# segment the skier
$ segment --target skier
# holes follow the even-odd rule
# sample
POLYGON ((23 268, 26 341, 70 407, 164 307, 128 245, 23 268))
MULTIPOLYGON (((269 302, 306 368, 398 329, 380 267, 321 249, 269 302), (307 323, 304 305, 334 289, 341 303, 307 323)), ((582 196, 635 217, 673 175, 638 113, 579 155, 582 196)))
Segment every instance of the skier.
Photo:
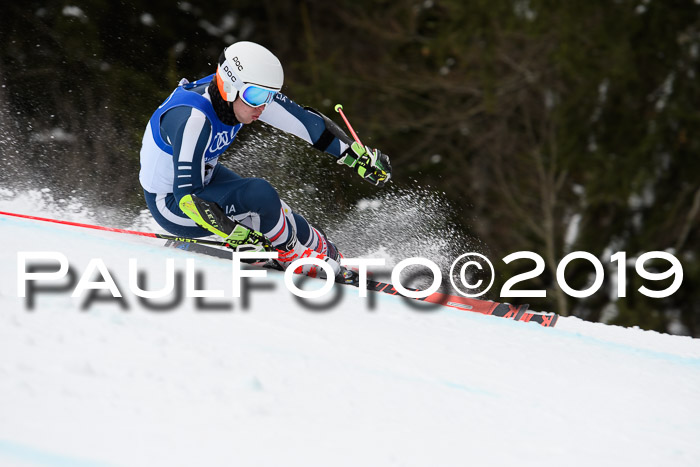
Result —
MULTIPOLYGON (((315 148, 334 156, 340 163, 350 167, 368 182, 380 187, 391 179, 391 166, 388 156, 375 149, 361 146, 346 135, 343 130, 326 116, 311 108, 303 108, 280 92, 283 82, 283 71, 280 61, 266 48, 256 43, 241 41, 226 47, 219 58, 216 73, 191 83, 184 79, 150 118, 142 141, 140 178, 148 208, 159 225, 174 235, 194 238, 215 234, 240 250, 257 251, 277 249, 281 266, 285 268, 299 257, 315 257, 327 262, 338 277, 341 270, 339 263, 340 255, 336 247, 324 234, 286 204, 268 181, 258 178, 245 178, 218 163, 218 157, 231 145, 242 126, 259 120, 303 139, 315 148)), ((306 264, 301 272, 312 276, 317 274, 316 268, 306 264)))

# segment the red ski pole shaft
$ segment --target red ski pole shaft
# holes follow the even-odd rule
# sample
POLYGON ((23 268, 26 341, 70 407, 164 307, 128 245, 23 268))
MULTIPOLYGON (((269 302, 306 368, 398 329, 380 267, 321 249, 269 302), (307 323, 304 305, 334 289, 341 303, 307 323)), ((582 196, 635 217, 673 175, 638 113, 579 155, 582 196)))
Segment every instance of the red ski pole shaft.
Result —
POLYGON ((347 118, 342 110, 343 108, 341 104, 337 104, 334 109, 340 114, 349 130, 351 133, 354 139, 360 146, 364 148, 364 146, 350 124, 347 118))

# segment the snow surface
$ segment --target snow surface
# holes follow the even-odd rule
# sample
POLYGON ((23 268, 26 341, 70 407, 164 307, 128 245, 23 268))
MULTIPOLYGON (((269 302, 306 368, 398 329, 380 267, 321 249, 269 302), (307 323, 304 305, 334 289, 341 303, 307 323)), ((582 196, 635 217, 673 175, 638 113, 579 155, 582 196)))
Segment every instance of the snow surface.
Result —
MULTIPOLYGON (((175 258, 176 271, 184 271, 186 258, 193 258, 208 290, 230 290, 230 262, 162 248, 160 240, 67 227, 0 216, 0 403, 0 466, 437 466, 543 466, 700 465, 700 340, 562 318, 554 329, 447 308, 431 312, 410 309, 398 296, 374 295, 374 309, 352 289, 329 311, 314 311, 298 303, 284 285, 281 274, 271 273, 260 282, 274 289, 252 291, 248 310, 232 297, 205 300, 234 306, 229 311, 202 311, 191 297, 169 311, 156 312, 140 305, 128 286, 128 258, 137 258, 151 290, 163 287, 166 258, 175 258), (102 258, 128 304, 128 312, 113 302, 93 302, 88 310, 80 311, 84 298, 70 298, 70 291, 39 294, 34 312, 17 295, 17 254, 21 251, 55 251, 65 254, 79 278, 92 258, 102 258)), ((71 215, 46 207, 43 213, 14 198, 0 202, 0 210, 90 222, 85 212, 71 215)))

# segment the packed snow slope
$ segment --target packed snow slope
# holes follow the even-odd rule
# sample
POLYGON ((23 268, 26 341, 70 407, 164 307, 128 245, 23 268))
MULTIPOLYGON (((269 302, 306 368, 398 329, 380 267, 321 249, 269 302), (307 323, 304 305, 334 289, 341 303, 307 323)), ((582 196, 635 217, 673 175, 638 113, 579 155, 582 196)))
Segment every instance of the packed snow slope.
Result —
MULTIPOLYGON (((700 340, 563 319, 553 329, 448 308, 421 312, 407 306, 399 297, 377 294, 373 308, 351 288, 331 308, 321 312, 300 304, 284 285, 281 274, 270 272, 250 294, 247 308, 230 294, 231 262, 164 248, 158 240, 61 226, 0 216, 0 466, 495 466, 700 466, 700 340), (89 291, 74 299, 71 290, 37 293, 34 311, 18 294, 18 252, 57 252, 65 256, 78 280, 94 257, 101 260, 123 295, 123 301, 95 300, 82 309, 89 291), (155 291, 165 285, 166 259, 174 258, 175 271, 185 272, 187 259, 194 259, 194 270, 204 278, 198 289, 225 291, 225 298, 205 298, 209 308, 215 303, 229 309, 207 311, 191 297, 158 312, 141 304, 129 288, 129 258, 136 258, 148 282, 142 288, 155 291)), ((87 280, 101 280, 96 270, 87 280)), ((0 205, 0 210, 12 211, 14 206, 0 205)))

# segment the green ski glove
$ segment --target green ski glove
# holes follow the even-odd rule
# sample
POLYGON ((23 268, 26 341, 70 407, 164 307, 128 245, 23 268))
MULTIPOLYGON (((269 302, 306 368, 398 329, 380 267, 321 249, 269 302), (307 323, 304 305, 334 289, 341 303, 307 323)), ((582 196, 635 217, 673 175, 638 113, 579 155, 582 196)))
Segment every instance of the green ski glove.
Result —
POLYGON ((349 148, 343 153, 342 157, 338 159, 338 164, 344 164, 352 168, 366 181, 378 187, 382 187, 387 182, 391 179, 392 169, 389 158, 386 154, 381 153, 378 149, 372 149, 367 146, 363 147, 354 141, 349 148))

